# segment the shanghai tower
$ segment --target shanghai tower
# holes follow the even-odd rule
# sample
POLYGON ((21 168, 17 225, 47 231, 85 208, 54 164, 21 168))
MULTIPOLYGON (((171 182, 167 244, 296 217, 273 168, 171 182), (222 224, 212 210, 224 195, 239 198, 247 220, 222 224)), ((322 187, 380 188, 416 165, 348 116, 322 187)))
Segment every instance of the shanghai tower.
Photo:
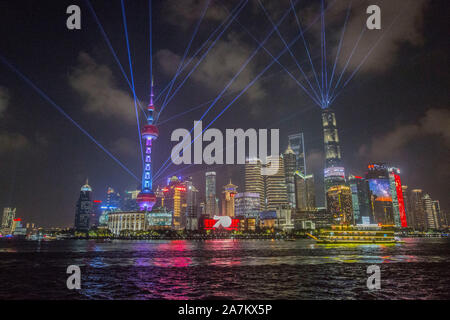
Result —
POLYGON ((324 177, 325 193, 331 187, 345 184, 345 173, 344 168, 342 165, 341 156, 341 152, 335 114, 330 108, 327 108, 322 111, 322 120, 324 136, 324 146, 325 162, 324 177))

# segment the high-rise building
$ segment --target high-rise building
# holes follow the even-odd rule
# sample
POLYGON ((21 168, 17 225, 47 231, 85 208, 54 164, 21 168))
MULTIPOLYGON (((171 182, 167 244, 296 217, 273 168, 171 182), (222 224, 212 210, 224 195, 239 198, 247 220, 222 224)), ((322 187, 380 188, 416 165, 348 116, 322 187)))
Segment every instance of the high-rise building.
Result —
POLYGON ((257 159, 247 159, 245 166, 245 193, 254 193, 259 195, 260 206, 260 210, 265 210, 266 206, 265 180, 265 176, 261 174, 262 165, 261 160, 257 159))
POLYGON ((285 178, 287 191, 288 201, 291 208, 295 208, 296 204, 295 189, 295 179, 294 175, 297 170, 297 159, 296 155, 290 145, 289 143, 288 146, 283 156, 283 158, 285 173, 285 178))
POLYGON ((289 135, 288 138, 288 142, 290 146, 295 154, 296 158, 296 167, 294 171, 299 171, 303 174, 306 174, 306 164, 305 160, 306 158, 305 154, 304 141, 304 137, 303 133, 299 133, 297 134, 289 135))
POLYGON ((355 223, 353 216, 352 197, 352 193, 350 187, 343 185, 335 186, 329 188, 327 192, 327 210, 331 215, 335 224, 347 224, 354 225, 355 223))
POLYGON ((405 206, 404 202, 403 193, 400 176, 400 170, 397 168, 389 168, 389 173, 390 187, 393 205, 394 222, 396 227, 400 227, 407 228, 407 222, 405 206))
POLYGON ((426 226, 428 230, 435 230, 439 228, 437 213, 434 209, 433 206, 433 202, 431 198, 428 194, 425 194, 422 198, 423 208, 426 220, 426 226))
POLYGON ((198 203, 198 192, 197 188, 193 184, 192 177, 188 177, 184 183, 186 187, 186 230, 198 230, 199 224, 199 220, 201 212, 198 203))
POLYGON ((432 203, 433 209, 435 213, 438 218, 438 228, 442 229, 447 227, 448 225, 448 223, 446 215, 442 212, 441 211, 440 206, 440 202, 437 200, 433 200, 432 203))
POLYGON ((407 227, 414 228, 415 225, 414 212, 411 205, 410 192, 409 194, 408 186, 404 185, 402 185, 402 192, 404 203, 405 210, 407 223, 407 227))
POLYGON ((296 206, 295 206, 298 210, 307 211, 312 210, 316 208, 315 198, 315 194, 314 177, 312 174, 308 175, 303 175, 300 171, 296 171, 294 178, 295 184, 296 206))
POLYGON ((219 214, 218 209, 217 211, 218 204, 218 200, 216 194, 216 172, 212 171, 209 171, 205 173, 206 183, 205 193, 206 201, 206 214, 212 217, 219 214))
POLYGON ((137 202, 140 210, 149 212, 151 211, 156 202, 156 197, 153 191, 152 186, 153 179, 152 174, 152 162, 151 158, 152 148, 152 141, 157 139, 159 135, 159 131, 157 127, 153 124, 153 114, 155 110, 153 102, 154 95, 153 88, 153 80, 152 78, 150 100, 149 104, 147 108, 147 124, 142 127, 141 134, 144 144, 143 149, 144 147, 144 157, 142 181, 142 188, 137 198, 137 202))
POLYGON ((324 136, 325 169, 324 170, 324 179, 325 193, 330 187, 334 186, 345 185, 345 171, 342 165, 341 156, 341 152, 338 133, 335 114, 331 109, 327 108, 322 111, 322 120, 324 136))
POLYGON ((121 206, 122 210, 127 212, 138 211, 139 209, 137 201, 137 198, 140 192, 140 190, 133 190, 131 191, 126 191, 121 206))
POLYGON ((106 210, 111 211, 116 211, 121 210, 121 198, 120 194, 115 192, 115 191, 112 187, 108 187, 107 192, 107 196, 105 206, 106 206, 106 210))
POLYGON ((353 213, 355 224, 368 224, 373 223, 373 218, 369 206, 369 188, 367 180, 366 181, 363 177, 351 175, 349 177, 349 183, 352 194, 352 203, 353 213))
POLYGON ((231 178, 229 184, 226 185, 222 188, 224 189, 222 193, 222 210, 221 215, 224 216, 235 217, 235 196, 237 193, 237 186, 231 183, 231 178))
POLYGON ((173 216, 173 227, 178 230, 186 228, 187 191, 186 185, 175 176, 169 179, 169 183, 164 189, 163 187, 164 197, 162 200, 167 211, 171 212, 173 216))
POLYGON ((267 163, 270 163, 270 165, 276 165, 278 161, 278 171, 276 174, 268 175, 266 177, 266 192, 267 210, 276 210, 288 206, 287 187, 286 189, 285 173, 283 160, 281 156, 275 157, 269 155, 267 163))
POLYGON ((243 192, 245 193, 237 193, 234 198, 235 204, 235 216, 242 218, 255 218, 259 216, 260 208, 260 197, 259 193, 243 192))
POLYGON ((102 201, 98 200, 93 200, 93 206, 91 215, 90 220, 90 225, 93 226, 99 226, 100 222, 100 218, 103 212, 102 205, 102 201))
POLYGON ((384 163, 375 163, 368 166, 368 171, 366 175, 369 185, 369 197, 371 210, 375 221, 375 223, 385 225, 395 225, 392 198, 388 169, 384 163))
POLYGON ((13 208, 7 207, 3 209, 2 223, 1 227, 3 228, 1 229, 9 229, 9 231, 12 227, 13 221, 15 217, 16 213, 16 208, 13 208))
POLYGON ((89 185, 87 180, 86 184, 81 187, 80 194, 79 198, 76 205, 75 221, 74 226, 76 231, 85 232, 89 231, 90 223, 90 217, 92 213, 93 209, 93 203, 91 197, 92 189, 89 185))
POLYGON ((423 191, 420 189, 413 189, 411 192, 411 198, 410 203, 412 214, 414 217, 414 226, 413 224, 414 229, 421 230, 426 230, 427 225, 426 222, 426 218, 423 205, 423 191))

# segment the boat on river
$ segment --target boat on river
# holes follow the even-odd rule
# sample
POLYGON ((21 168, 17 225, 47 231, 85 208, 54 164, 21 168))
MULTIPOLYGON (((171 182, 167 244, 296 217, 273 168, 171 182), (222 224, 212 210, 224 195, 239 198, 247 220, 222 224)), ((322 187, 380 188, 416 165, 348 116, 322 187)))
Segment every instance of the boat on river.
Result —
POLYGON ((402 243, 401 239, 394 235, 394 226, 388 226, 369 224, 371 225, 332 225, 330 228, 322 229, 317 236, 308 233, 306 234, 320 244, 381 244, 402 243))

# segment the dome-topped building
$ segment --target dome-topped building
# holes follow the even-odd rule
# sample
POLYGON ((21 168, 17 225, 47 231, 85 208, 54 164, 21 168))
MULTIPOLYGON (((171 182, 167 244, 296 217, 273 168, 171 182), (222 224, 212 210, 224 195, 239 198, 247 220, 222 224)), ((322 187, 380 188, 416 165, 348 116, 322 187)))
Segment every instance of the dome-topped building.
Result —
POLYGON ((81 191, 86 192, 92 192, 92 189, 88 183, 88 179, 86 179, 86 181, 85 186, 84 184, 81 188, 81 191))

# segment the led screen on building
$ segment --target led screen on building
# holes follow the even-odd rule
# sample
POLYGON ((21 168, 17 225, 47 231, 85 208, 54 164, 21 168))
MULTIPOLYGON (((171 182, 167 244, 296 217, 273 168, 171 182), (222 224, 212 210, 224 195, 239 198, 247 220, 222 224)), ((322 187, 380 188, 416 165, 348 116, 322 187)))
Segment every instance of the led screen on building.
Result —
POLYGON ((330 167, 324 169, 324 176, 325 178, 330 177, 345 177, 345 171, 344 167, 330 167))
POLYGON ((390 184, 389 180, 385 179, 370 179, 369 182, 369 187, 372 194, 375 198, 374 200, 377 201, 387 201, 392 202, 392 198, 390 188, 390 184))

